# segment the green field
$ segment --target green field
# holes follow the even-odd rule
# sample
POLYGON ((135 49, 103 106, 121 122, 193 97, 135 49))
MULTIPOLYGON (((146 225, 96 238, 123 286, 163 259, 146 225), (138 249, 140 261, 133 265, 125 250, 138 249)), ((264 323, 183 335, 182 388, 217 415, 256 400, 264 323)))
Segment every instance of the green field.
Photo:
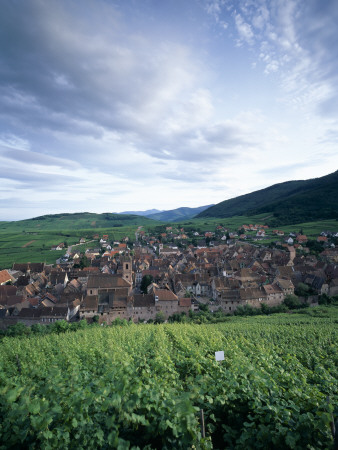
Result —
POLYGON ((320 317, 312 317, 306 314, 290 314, 250 318, 232 318, 226 323, 214 325, 169 324, 161 325, 132 325, 124 327, 93 327, 67 334, 2 339, 0 353, 0 449, 15 448, 42 448, 85 449, 108 448, 186 449, 190 448, 279 449, 333 449, 331 422, 338 414, 338 349, 337 308, 326 308, 320 317), (200 409, 204 411, 206 439, 201 437, 200 409), (224 351, 225 361, 215 362, 215 351, 224 351))
MULTIPOLYGON (((0 222, 0 269, 10 268, 14 262, 20 263, 29 262, 45 262, 49 264, 54 264, 57 258, 63 255, 66 251, 50 251, 51 247, 65 241, 69 245, 77 244, 82 237, 92 241, 94 235, 98 234, 100 238, 104 234, 109 234, 109 240, 119 240, 127 236, 134 241, 135 237, 135 232, 138 226, 155 225, 160 223, 139 216, 108 214, 77 213, 79 214, 59 214, 14 222, 0 222)), ((82 246, 81 249, 98 246, 94 242, 87 245, 82 246)))
MULTIPOLYGON (((29 262, 45 262, 48 264, 54 264, 57 258, 59 258, 65 253, 66 249, 61 251, 54 251, 50 250, 52 246, 64 242, 70 245, 78 244, 81 237, 83 237, 93 242, 93 237, 96 232, 101 238, 103 234, 108 234, 110 239, 114 239, 118 240, 128 235, 135 240, 135 227, 122 227, 121 229, 113 228, 96 229, 94 232, 89 229, 60 231, 56 230, 31 232, 0 232, 0 269, 6 268, 10 268, 14 262, 18 263, 29 262)), ((98 247, 98 239, 94 242, 74 247, 73 251, 83 251, 87 248, 98 247)))
MULTIPOLYGON (((264 214, 249 217, 245 216, 239 216, 223 219, 208 218, 192 219, 175 224, 157 222, 138 216, 104 215, 83 213, 78 214, 46 216, 42 219, 36 219, 14 222, 0 222, 0 269, 10 268, 14 262, 45 262, 49 264, 55 263, 56 259, 63 255, 65 251, 50 251, 51 246, 64 242, 70 245, 78 243, 81 236, 91 241, 95 233, 99 235, 108 234, 110 241, 114 240, 119 241, 128 235, 131 242, 135 242, 135 233, 138 227, 142 226, 144 231, 156 236, 168 226, 178 230, 183 227, 185 231, 198 231, 202 233, 206 231, 215 231, 216 225, 221 225, 232 231, 236 231, 244 224, 264 224, 268 216, 264 214)), ((338 222, 334 220, 326 220, 324 221, 312 222, 280 227, 286 233, 293 231, 297 232, 301 231, 314 240, 322 230, 338 231, 338 222)), ((264 245, 279 238, 272 235, 271 238, 263 241, 264 245)), ((80 248, 95 247, 95 243, 91 243, 80 248)), ((256 234, 251 232, 252 237, 256 234)))

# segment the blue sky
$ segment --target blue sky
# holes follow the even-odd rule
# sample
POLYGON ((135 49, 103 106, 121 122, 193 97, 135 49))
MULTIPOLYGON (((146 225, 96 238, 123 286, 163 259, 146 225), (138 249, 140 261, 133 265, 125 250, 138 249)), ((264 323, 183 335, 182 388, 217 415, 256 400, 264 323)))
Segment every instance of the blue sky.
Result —
POLYGON ((170 0, 166 1, 150 0, 3 0, 1 4, 0 27, 0 220, 17 220, 49 213, 86 211, 97 212, 194 207, 218 202, 284 181, 313 178, 331 173, 338 169, 338 48, 338 3, 333 0, 170 0))

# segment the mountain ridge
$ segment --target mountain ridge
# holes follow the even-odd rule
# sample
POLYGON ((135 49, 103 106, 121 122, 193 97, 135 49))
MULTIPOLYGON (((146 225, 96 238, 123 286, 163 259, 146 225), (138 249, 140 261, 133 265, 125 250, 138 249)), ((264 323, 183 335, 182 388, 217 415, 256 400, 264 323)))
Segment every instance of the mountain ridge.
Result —
POLYGON ((207 206, 202 206, 194 208, 186 207, 182 207, 171 210, 162 211, 161 213, 157 213, 145 216, 149 219, 167 222, 174 222, 194 218, 198 214, 213 205, 205 205, 207 206))
POLYGON ((127 215, 133 215, 144 216, 146 217, 153 214, 156 214, 164 212, 164 210, 152 209, 148 209, 150 210, 138 211, 125 211, 116 213, 116 214, 127 215))

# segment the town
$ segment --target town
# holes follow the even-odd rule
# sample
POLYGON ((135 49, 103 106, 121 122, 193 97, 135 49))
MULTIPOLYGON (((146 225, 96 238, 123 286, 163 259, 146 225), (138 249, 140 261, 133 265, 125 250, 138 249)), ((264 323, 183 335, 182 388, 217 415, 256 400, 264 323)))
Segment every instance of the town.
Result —
MULTIPOLYGON (((90 238, 80 238, 79 245, 90 241, 90 246, 84 252, 76 251, 76 245, 69 247, 63 256, 56 259, 56 264, 50 265, 43 263, 14 263, 12 267, 0 272, 0 327, 6 328, 19 322, 29 326, 39 323, 46 324, 62 320, 96 322, 109 325, 118 318, 139 323, 144 322, 165 321, 176 315, 188 315, 201 309, 207 305, 210 312, 221 311, 230 316, 243 307, 261 308, 263 304, 270 307, 277 306, 296 294, 301 301, 316 305, 320 296, 338 296, 338 258, 337 233, 323 231, 312 244, 302 232, 286 233, 281 230, 271 230, 265 225, 244 224, 238 230, 232 231, 219 224, 214 230, 201 233, 192 228, 187 229, 168 226, 157 235, 147 232, 140 225, 135 234, 135 242, 131 243, 128 237, 120 241, 111 240, 108 235, 95 234, 90 238), (263 240, 270 237, 269 245, 263 240)), ((52 251, 65 250, 65 243, 53 246, 52 251)))

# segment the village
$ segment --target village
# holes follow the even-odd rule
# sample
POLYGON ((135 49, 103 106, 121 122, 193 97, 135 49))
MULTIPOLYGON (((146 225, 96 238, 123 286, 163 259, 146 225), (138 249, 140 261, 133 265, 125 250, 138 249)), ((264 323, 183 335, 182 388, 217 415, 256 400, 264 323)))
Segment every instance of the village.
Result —
MULTIPOLYGON (((338 247, 333 243, 337 241, 338 233, 322 232, 317 238, 317 254, 310 250, 308 239, 303 233, 285 233, 280 230, 270 230, 264 225, 243 225, 234 232, 218 225, 214 231, 201 232, 168 226, 164 231, 155 236, 139 227, 135 232, 135 242, 131 243, 128 237, 120 241, 111 240, 108 235, 95 234, 90 238, 91 247, 84 252, 76 252, 76 244, 68 248, 65 254, 57 259, 53 266, 42 263, 16 263, 10 268, 0 271, 0 327, 6 328, 19 322, 29 326, 39 323, 47 324, 61 320, 72 321, 85 320, 109 325, 118 318, 138 323, 143 322, 164 321, 178 314, 190 314, 207 305, 211 312, 219 311, 231 315, 244 306, 259 308, 263 305, 270 307, 281 305, 288 296, 298 295, 303 301, 315 305, 321 295, 333 296, 338 295, 338 247), (273 245, 264 244, 264 238, 268 234, 277 238, 273 245)), ((52 247, 52 250, 65 250, 64 242, 52 247)), ((81 238, 79 245, 88 242, 88 238, 81 238)))

